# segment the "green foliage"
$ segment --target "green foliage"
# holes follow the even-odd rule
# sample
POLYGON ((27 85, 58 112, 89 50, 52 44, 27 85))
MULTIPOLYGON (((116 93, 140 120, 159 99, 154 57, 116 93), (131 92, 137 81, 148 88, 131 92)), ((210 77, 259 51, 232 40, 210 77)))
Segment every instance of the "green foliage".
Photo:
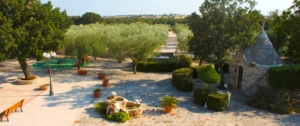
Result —
POLYGON ((178 66, 177 62, 173 61, 163 62, 144 61, 140 61, 137 66, 137 71, 146 72, 171 72, 176 69, 178 68, 178 66))
POLYGON ((184 24, 178 24, 176 23, 174 27, 173 26, 173 30, 176 32, 177 36, 177 39, 179 43, 178 46, 178 50, 180 51, 187 52, 188 50, 188 42, 190 38, 192 38, 193 35, 191 31, 188 27, 188 25, 184 24))
POLYGON ((108 120, 111 120, 119 122, 126 122, 124 121, 130 120, 130 118, 129 114, 125 113, 127 112, 121 112, 120 110, 120 112, 113 114, 108 114, 107 117, 108 120))
MULTIPOLYGON (((228 73, 229 71, 229 64, 224 64, 222 67, 224 73, 228 73)), ((219 65, 215 64, 214 65, 215 70, 219 73, 218 68, 219 70, 219 65)))
POLYGON ((212 84, 217 82, 220 81, 220 77, 219 75, 214 69, 211 65, 207 65, 207 66, 203 68, 200 70, 199 70, 198 74, 198 78, 202 81, 209 84, 212 84))
POLYGON ((214 111, 222 111, 226 110, 228 103, 228 95, 226 94, 209 94, 207 98, 207 108, 214 111))
MULTIPOLYGON (((261 29, 260 23, 264 20, 264 16, 259 11, 254 9, 255 4, 255 0, 205 0, 199 9, 201 17, 197 17, 197 15, 193 13, 188 19, 190 28, 194 36, 189 43, 190 51, 194 53, 198 57, 202 60, 203 58, 209 60, 214 63, 221 65, 228 63, 232 61, 232 51, 237 50, 243 49, 250 46, 254 44, 256 35, 261 29), (192 20, 195 19, 195 21, 192 20)), ((224 88, 224 78, 222 77, 220 84, 221 88, 224 88)), ((221 70, 221 76, 224 76, 224 74, 221 70)))
POLYGON ((269 88, 265 87, 258 87, 258 91, 253 95, 248 98, 247 104, 252 107, 269 111, 274 113, 283 114, 288 114, 292 112, 293 110, 292 104, 290 103, 285 99, 283 97, 280 93, 276 92, 273 90, 269 88))
POLYGON ((94 92, 100 92, 101 90, 101 88, 98 88, 94 89, 94 92))
POLYGON ((206 88, 199 88, 194 90, 193 98, 195 103, 199 105, 204 106, 204 105, 207 100, 208 94, 210 94, 210 91, 206 88))
POLYGON ((137 62, 138 63, 145 59, 150 55, 154 53, 154 50, 164 44, 168 36, 168 30, 169 26, 165 25, 150 25, 143 23, 134 23, 127 25, 121 24, 113 25, 109 27, 108 26, 107 33, 109 36, 108 38, 110 38, 108 43, 108 47, 111 54, 115 57, 119 55, 122 56, 130 58, 134 64, 134 73, 136 73, 137 62))
POLYGON ((82 17, 78 20, 80 21, 79 24, 85 24, 83 25, 87 24, 90 24, 98 22, 99 23, 103 22, 103 20, 100 15, 92 12, 86 12, 86 13, 82 15, 82 17))
POLYGON ((202 29, 207 29, 208 27, 207 22, 199 17, 201 16, 195 13, 197 12, 195 12, 193 13, 187 17, 188 23, 188 25, 192 32, 193 33, 193 37, 189 39, 188 44, 188 48, 189 52, 193 53, 194 55, 200 59, 200 66, 203 60, 204 61, 208 61, 209 57, 208 56, 212 54, 213 50, 213 45, 209 43, 210 39, 209 41, 208 38, 202 36, 206 36, 207 34, 208 33, 204 30, 202 29))
POLYGON ((300 108, 295 108, 295 112, 298 113, 300 113, 300 108))
POLYGON ((290 66, 285 66, 275 67, 271 67, 268 72, 268 76, 267 78, 269 83, 273 88, 280 89, 295 90, 300 89, 300 65, 292 65, 290 66))
POLYGON ((57 50, 61 47, 61 43, 64 37, 64 34, 67 30, 71 24, 71 23, 67 15, 66 11, 62 11, 58 8, 54 8, 50 2, 43 4, 38 0, 24 1, 26 0, 7 0, 1 1, 0 8, 1 8, 0 17, 0 26, 1 24, 0 33, 0 60, 8 58, 17 58, 20 64, 24 74, 26 78, 31 75, 26 65, 26 58, 41 58, 44 51, 57 50))
POLYGON ((121 111, 117 113, 113 114, 106 114, 106 111, 107 107, 105 102, 100 102, 96 104, 95 105, 96 112, 97 111, 99 112, 101 117, 106 118, 104 119, 120 122, 124 122, 128 120, 130 120, 130 118, 129 114, 128 114, 125 112, 121 112, 121 111))
POLYGON ((172 96, 165 95, 167 96, 163 96, 160 101, 160 105, 163 107, 168 107, 177 108, 177 105, 179 101, 178 101, 176 97, 172 96))
MULTIPOLYGON (((135 15, 137 16, 132 16, 125 18, 127 17, 123 18, 104 18, 105 23, 108 24, 129 24, 138 22, 142 22, 146 23, 150 25, 159 24, 168 24, 170 26, 174 26, 176 21, 176 23, 180 23, 182 24, 186 23, 186 20, 183 18, 176 18, 176 19, 172 17, 167 18, 163 17, 165 18, 141 18, 140 19, 141 15, 135 15)), ((167 16, 166 14, 165 16, 167 16)))
POLYGON ((96 104, 95 105, 96 112, 97 111, 100 113, 104 113, 105 115, 107 107, 105 102, 100 102, 96 104))
POLYGON ((300 15, 299 6, 300 8, 300 1, 296 0, 295 0, 291 6, 291 7, 281 13, 281 15, 278 14, 278 11, 273 12, 272 15, 273 24, 272 29, 275 35, 277 40, 277 45, 276 43, 277 48, 287 45, 288 49, 286 55, 291 62, 296 63, 300 63, 300 45, 299 41, 300 31, 298 30, 300 27, 299 23, 300 15))
POLYGON ((187 67, 191 67, 192 63, 192 59, 186 55, 180 55, 179 58, 178 67, 180 68, 187 67))
POLYGON ((193 73, 192 69, 188 68, 179 68, 181 69, 177 69, 173 71, 172 78, 172 83, 178 90, 183 91, 192 91, 193 89, 193 81, 192 77, 193 73))
POLYGON ((198 74, 201 68, 202 70, 205 66, 206 68, 206 65, 200 65, 198 66, 192 66, 191 68, 193 71, 193 78, 198 78, 198 74))

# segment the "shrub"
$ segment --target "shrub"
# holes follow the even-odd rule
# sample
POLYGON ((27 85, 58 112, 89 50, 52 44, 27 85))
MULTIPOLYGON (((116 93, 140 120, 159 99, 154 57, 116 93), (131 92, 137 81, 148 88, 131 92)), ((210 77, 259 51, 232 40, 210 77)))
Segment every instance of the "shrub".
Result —
POLYGON ((106 111, 106 107, 107 109, 106 104, 105 102, 100 102, 96 104, 95 105, 96 112, 97 111, 100 113, 104 113, 105 115, 106 111))
POLYGON ((179 56, 178 67, 180 68, 187 67, 191 67, 192 63, 192 59, 189 57, 185 55, 181 55, 179 56))
POLYGON ((220 81, 220 77, 219 75, 214 69, 211 65, 207 65, 207 66, 200 70, 199 70, 198 74, 198 78, 202 81, 209 84, 212 84, 217 82, 220 81))
POLYGON ((300 89, 300 65, 291 65, 289 66, 271 67, 268 72, 268 76, 267 79, 269 83, 273 88, 280 89, 295 90, 300 89))
POLYGON ((177 106, 178 102, 179 102, 177 98, 173 96, 171 96, 165 95, 167 96, 163 96, 161 99, 160 104, 162 107, 166 107, 177 108, 177 106))
POLYGON ((228 104, 228 95, 226 94, 209 94, 207 98, 207 108, 214 111, 224 111, 226 108, 228 104))
POLYGON ((200 89, 195 89, 194 91, 193 98, 194 102, 199 105, 204 106, 205 102, 207 101, 207 97, 210 92, 208 89, 204 88, 198 88, 200 89))
POLYGON ((127 112, 121 112, 120 110, 120 112, 113 114, 109 114, 107 115, 107 119, 120 122, 124 122, 128 120, 130 120, 130 118, 129 114, 125 113, 127 112))
POLYGON ((193 78, 198 78, 198 76, 197 76, 200 69, 204 68, 205 67, 207 66, 205 65, 201 65, 199 66, 192 66, 191 68, 193 71, 193 78))
POLYGON ((112 114, 106 114, 106 103, 104 102, 100 102, 96 104, 95 105, 96 112, 97 111, 99 112, 101 117, 106 119, 109 120, 120 122, 124 122, 130 119, 129 113, 128 115, 126 112, 123 112, 119 111, 118 113, 112 114))
POLYGON ((144 72, 171 72, 176 69, 178 68, 178 64, 174 61, 163 62, 147 61, 142 61, 138 63, 137 67, 137 71, 144 72))
POLYGON ((179 68, 181 69, 174 70, 172 76, 172 83, 174 87, 181 91, 192 91, 193 89, 193 84, 192 73, 192 69, 188 68, 179 68))
POLYGON ((276 113, 281 114, 288 114, 293 111, 293 109, 292 104, 283 98, 281 94, 277 92, 272 89, 265 87, 260 86, 257 91, 254 95, 250 96, 247 102, 248 105, 255 108, 262 109, 267 111, 276 113))

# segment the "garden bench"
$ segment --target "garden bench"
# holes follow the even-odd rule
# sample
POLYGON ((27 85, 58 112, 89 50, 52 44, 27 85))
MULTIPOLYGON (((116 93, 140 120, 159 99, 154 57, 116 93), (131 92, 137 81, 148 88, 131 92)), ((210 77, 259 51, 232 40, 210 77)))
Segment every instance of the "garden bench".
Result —
POLYGON ((8 108, 2 112, 0 114, 0 119, 2 123, 2 119, 5 115, 7 120, 9 122, 8 116, 11 112, 15 111, 16 112, 18 107, 20 107, 20 108, 23 113, 22 108, 22 107, 24 100, 23 98, 22 100, 18 102, 12 106, 8 108))
POLYGON ((63 61, 63 59, 59 59, 57 63, 57 64, 61 64, 63 61))

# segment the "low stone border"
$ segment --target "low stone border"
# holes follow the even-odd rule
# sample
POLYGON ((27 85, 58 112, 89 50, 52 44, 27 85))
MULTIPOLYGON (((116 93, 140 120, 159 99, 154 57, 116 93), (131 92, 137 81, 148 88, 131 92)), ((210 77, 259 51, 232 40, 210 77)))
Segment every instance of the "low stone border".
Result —
POLYGON ((36 83, 40 78, 40 77, 36 75, 32 75, 30 76, 34 76, 37 77, 33 80, 21 80, 21 78, 26 78, 24 76, 22 77, 18 77, 18 79, 16 81, 17 84, 20 85, 27 85, 36 83))

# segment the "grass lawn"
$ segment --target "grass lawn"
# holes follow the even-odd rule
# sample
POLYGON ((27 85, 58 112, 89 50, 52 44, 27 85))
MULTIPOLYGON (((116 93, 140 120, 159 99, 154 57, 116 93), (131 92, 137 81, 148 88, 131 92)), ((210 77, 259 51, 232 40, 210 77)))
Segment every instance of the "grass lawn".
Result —
MULTIPOLYGON (((72 68, 77 66, 75 66, 76 60, 77 59, 73 59, 65 58, 61 59, 62 60, 60 64, 57 63, 61 60, 58 57, 58 59, 51 59, 50 61, 51 69, 72 69, 72 68)), ((48 69, 49 60, 46 61, 38 62, 34 64, 32 64, 32 67, 38 69, 48 69)), ((87 64, 84 64, 84 66, 88 66, 89 64, 90 63, 85 63, 87 64)), ((89 62, 91 63, 93 62, 89 62)))

